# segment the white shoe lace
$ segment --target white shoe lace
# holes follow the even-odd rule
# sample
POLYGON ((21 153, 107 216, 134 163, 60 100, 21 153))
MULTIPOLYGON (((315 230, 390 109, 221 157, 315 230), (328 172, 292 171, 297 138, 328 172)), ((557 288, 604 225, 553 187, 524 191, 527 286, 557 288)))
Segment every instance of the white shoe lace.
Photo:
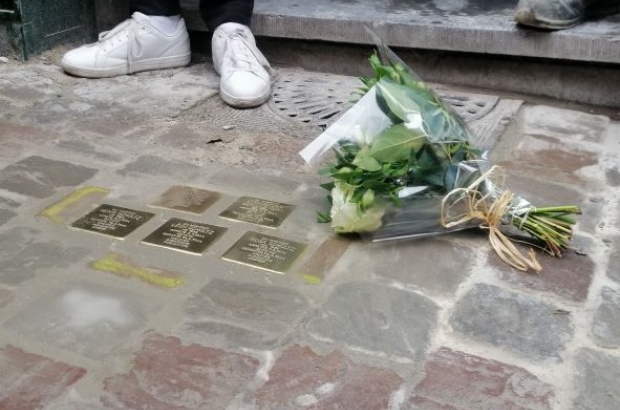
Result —
POLYGON ((140 41, 140 37, 135 35, 137 30, 146 28, 145 24, 139 22, 132 18, 121 23, 111 30, 100 33, 98 39, 104 52, 106 52, 115 45, 123 41, 123 32, 125 32, 125 38, 127 41, 127 61, 129 74, 132 74, 132 65, 134 57, 134 44, 141 55, 142 45, 140 41))
POLYGON ((232 71, 245 71, 257 74, 261 67, 266 70, 269 70, 269 65, 265 58, 247 36, 243 30, 238 30, 228 35, 227 35, 225 47, 226 52, 224 58, 230 60, 232 71))

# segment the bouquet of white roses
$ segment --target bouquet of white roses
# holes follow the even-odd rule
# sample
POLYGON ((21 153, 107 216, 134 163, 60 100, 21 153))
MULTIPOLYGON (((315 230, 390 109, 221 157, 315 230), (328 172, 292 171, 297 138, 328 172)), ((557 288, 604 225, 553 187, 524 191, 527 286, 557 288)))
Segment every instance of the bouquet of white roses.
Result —
POLYGON ((479 226, 489 230, 491 244, 503 261, 520 270, 541 270, 533 252, 527 257, 520 253, 502 231, 501 227, 513 226, 534 238, 542 249, 558 257, 569 245, 576 214, 581 211, 575 206, 537 208, 504 188, 501 170, 490 165, 483 153, 470 145, 470 131, 461 118, 385 45, 378 40, 380 55, 374 54, 370 60, 375 76, 371 78, 362 78, 361 97, 353 107, 300 153, 309 164, 322 160, 327 152, 333 152, 335 159, 319 172, 330 180, 322 186, 330 191, 331 210, 329 214, 319 213, 319 222, 329 222, 337 233, 357 232, 375 241, 429 236, 479 226))

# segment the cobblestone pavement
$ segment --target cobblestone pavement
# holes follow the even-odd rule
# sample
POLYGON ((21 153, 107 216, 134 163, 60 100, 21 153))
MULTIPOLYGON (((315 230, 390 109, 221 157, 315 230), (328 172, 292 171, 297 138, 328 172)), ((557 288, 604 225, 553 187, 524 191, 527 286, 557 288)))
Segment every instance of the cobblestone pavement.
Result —
MULTIPOLYGON (((306 167, 296 153, 322 130, 316 124, 336 116, 340 111, 312 110, 312 101, 293 107, 295 93, 286 84, 310 74, 282 68, 278 91, 272 102, 258 109, 238 111, 223 106, 217 95, 217 79, 210 65, 200 62, 188 68, 101 80, 78 79, 62 74, 52 58, 0 65, 0 408, 9 410, 194 409, 323 409, 388 410, 620 409, 620 235, 618 229, 620 186, 620 125, 607 117, 578 109, 570 110, 442 88, 456 108, 473 101, 469 120, 496 163, 507 166, 509 186, 534 202, 576 204, 584 208, 573 249, 560 260, 540 257, 544 270, 540 275, 523 274, 501 264, 481 231, 410 242, 373 244, 333 236, 327 226, 315 223, 315 211, 326 207, 315 171, 306 167), (283 275, 221 258, 248 231, 270 236, 253 238, 246 246, 274 247, 288 255, 300 246, 305 250, 283 275), (259 198, 295 206, 282 224, 272 229, 218 216, 241 197, 259 198), (206 250, 191 254, 140 242, 171 217, 210 226, 190 225, 193 232, 213 240, 206 250), (120 230, 140 225, 121 239, 73 228, 71 224, 104 203, 149 214, 122 213, 120 230), (212 225, 227 229, 216 233, 212 225)), ((315 86, 307 94, 337 92, 329 86, 315 86)), ((261 264, 261 254, 254 251, 245 262, 261 264)), ((352 79, 340 78, 334 84, 344 89, 352 79)), ((170 244, 183 247, 181 234, 170 244)))

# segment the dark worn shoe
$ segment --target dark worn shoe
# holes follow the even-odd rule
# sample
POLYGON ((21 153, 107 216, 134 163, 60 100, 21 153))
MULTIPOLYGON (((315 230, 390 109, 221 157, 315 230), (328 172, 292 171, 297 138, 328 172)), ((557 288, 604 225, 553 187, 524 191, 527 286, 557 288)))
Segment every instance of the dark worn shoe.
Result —
POLYGON ((578 24, 587 17, 601 16, 616 13, 620 11, 620 0, 520 0, 515 15, 515 20, 519 23, 528 26, 539 28, 555 30, 569 28, 578 24))

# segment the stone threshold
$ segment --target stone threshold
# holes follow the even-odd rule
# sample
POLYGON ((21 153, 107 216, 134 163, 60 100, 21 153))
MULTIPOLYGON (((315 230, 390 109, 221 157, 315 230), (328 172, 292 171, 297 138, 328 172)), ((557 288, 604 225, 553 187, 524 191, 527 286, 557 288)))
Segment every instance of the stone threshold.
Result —
MULTIPOLYGON (((263 0, 256 2, 253 29, 255 35, 283 39, 312 40, 356 44, 372 44, 371 37, 366 33, 365 26, 371 28, 391 46, 398 47, 486 54, 516 56, 616 64, 620 63, 620 14, 595 21, 590 21, 569 30, 550 32, 522 28, 515 25, 513 15, 516 0, 504 0, 489 2, 485 0, 465 0, 453 2, 428 1, 416 2, 381 0, 315 0, 311 2, 292 1, 285 4, 278 0, 263 0)), ((189 30, 206 30, 198 11, 198 0, 185 0, 181 2, 189 30)))

